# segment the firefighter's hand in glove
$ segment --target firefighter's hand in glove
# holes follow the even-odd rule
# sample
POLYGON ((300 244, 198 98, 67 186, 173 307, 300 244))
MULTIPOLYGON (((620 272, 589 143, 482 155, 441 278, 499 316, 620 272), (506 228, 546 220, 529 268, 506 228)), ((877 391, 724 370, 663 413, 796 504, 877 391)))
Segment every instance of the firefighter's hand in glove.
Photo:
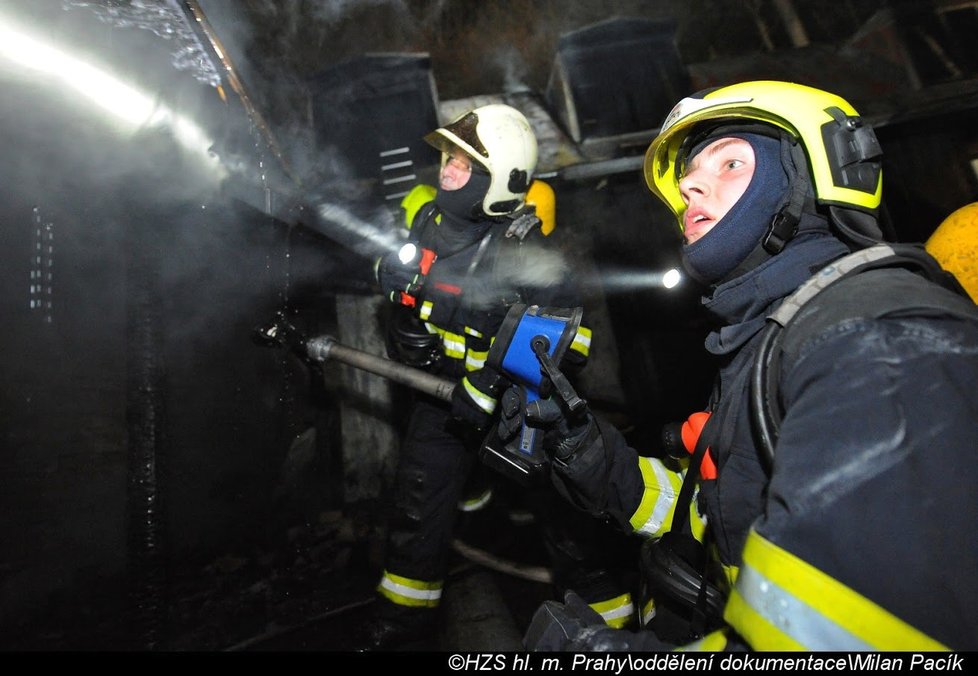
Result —
POLYGON ((596 629, 607 626, 602 617, 579 596, 572 591, 565 593, 564 604, 553 601, 545 601, 536 611, 524 637, 524 646, 528 651, 575 651, 580 650, 578 643, 589 633, 596 629))
POLYGON ((586 652, 638 651, 655 651, 668 650, 675 647, 658 641, 650 632, 637 633, 609 627, 601 616, 572 590, 565 593, 564 604, 553 601, 545 601, 534 615, 524 638, 524 647, 530 651, 563 651, 586 652))
POLYGON ((543 430, 543 447, 549 456, 561 462, 570 461, 583 441, 587 439, 593 424, 590 414, 586 410, 577 415, 570 415, 561 404, 554 400, 538 400, 527 403, 526 392, 522 387, 512 386, 503 393, 500 402, 501 413, 497 432, 502 441, 508 441, 520 433, 525 422, 528 426, 543 430))
MULTIPOLYGON (((585 408, 572 413, 559 399, 543 399, 529 403, 526 407, 526 425, 544 429, 543 447, 552 460, 550 479, 559 494, 576 507, 598 518, 612 517, 626 526, 635 506, 630 504, 630 511, 619 504, 616 476, 612 474, 613 462, 605 436, 613 433, 585 408), (623 517, 625 510, 629 515, 623 517)), ((632 460, 627 466, 636 470, 635 476, 641 480, 638 464, 632 460)))
POLYGON ((597 434, 597 429, 592 416, 586 408, 576 413, 570 413, 558 399, 541 399, 528 403, 525 410, 526 421, 529 426, 544 430, 543 447, 554 459, 563 464, 571 463, 584 444, 592 440, 597 434))
POLYGON ((497 404, 496 395, 500 379, 496 372, 488 368, 484 368, 470 373, 461 380, 452 391, 452 417, 481 431, 486 429, 490 423, 497 404))
POLYGON ((391 252, 379 259, 376 268, 376 277, 382 293, 385 297, 394 302, 401 302, 402 293, 412 295, 417 293, 424 278, 417 263, 406 264, 400 261, 397 252, 391 252))

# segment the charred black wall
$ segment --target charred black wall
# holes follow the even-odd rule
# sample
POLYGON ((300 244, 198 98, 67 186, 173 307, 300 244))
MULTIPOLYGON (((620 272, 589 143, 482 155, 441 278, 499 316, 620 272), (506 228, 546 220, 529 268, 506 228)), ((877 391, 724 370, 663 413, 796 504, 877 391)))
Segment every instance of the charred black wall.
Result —
POLYGON ((675 45, 677 24, 673 21, 656 21, 633 18, 614 18, 563 35, 558 42, 554 68, 547 94, 548 101, 575 141, 616 136, 656 129, 673 105, 689 92, 690 77, 675 45))
POLYGON ((392 195, 394 200, 417 182, 415 172, 437 163, 440 154, 422 139, 438 125, 437 97, 428 56, 415 54, 391 55, 378 54, 366 56, 336 65, 322 72, 310 81, 313 123, 320 153, 335 155, 345 165, 343 174, 356 179, 374 182, 378 186, 377 197, 392 195))
POLYGON ((978 200, 978 178, 971 163, 978 157, 978 137, 973 120, 975 111, 965 110, 879 128, 878 134, 884 153, 883 175, 885 213, 900 241, 925 241, 950 213, 968 203, 978 200))
MULTIPOLYGON (((166 590, 188 571, 194 575, 216 556, 250 549, 281 535, 282 525, 340 501, 330 474, 330 401, 315 400, 318 385, 305 367, 283 352, 255 345, 250 331, 287 303, 291 289, 330 278, 332 248, 217 192, 204 191, 193 179, 195 172, 166 131, 119 134, 105 120, 78 107, 51 105, 50 93, 23 83, 5 82, 0 127, 7 142, 0 166, 0 226, 5 236, 0 255, 0 299, 4 328, 0 352, 0 469, 5 481, 0 497, 0 626, 4 648, 31 648, 37 622, 74 627, 76 641, 88 635, 90 648, 152 647, 164 644, 166 590), (293 440, 302 437, 313 446, 297 454, 293 440), (111 631, 99 626, 111 618, 111 631)), ((334 320, 328 299, 310 299, 309 321, 325 332, 334 320)))

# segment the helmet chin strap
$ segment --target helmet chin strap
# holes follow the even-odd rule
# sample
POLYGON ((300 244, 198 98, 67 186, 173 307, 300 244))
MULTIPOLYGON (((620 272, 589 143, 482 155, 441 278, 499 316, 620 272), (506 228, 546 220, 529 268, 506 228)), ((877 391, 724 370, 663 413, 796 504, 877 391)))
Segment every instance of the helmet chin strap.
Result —
POLYGON ((781 134, 781 160, 786 172, 790 178, 790 189, 786 202, 773 217, 770 225, 761 242, 763 249, 772 256, 780 253, 797 232, 805 202, 810 190, 810 180, 808 175, 806 158, 799 144, 781 134))

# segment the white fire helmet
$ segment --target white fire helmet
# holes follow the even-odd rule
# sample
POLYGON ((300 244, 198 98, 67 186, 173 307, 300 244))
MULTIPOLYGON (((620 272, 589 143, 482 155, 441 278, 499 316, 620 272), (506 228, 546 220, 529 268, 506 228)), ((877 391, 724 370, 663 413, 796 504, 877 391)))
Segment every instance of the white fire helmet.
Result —
POLYGON ((513 107, 502 104, 491 104, 476 108, 448 124, 435 130, 424 137, 424 141, 443 152, 443 162, 457 146, 474 160, 474 170, 482 169, 490 175, 490 185, 483 201, 483 211, 489 216, 500 216, 510 214, 522 207, 536 167, 537 157, 537 140, 525 116, 513 107))

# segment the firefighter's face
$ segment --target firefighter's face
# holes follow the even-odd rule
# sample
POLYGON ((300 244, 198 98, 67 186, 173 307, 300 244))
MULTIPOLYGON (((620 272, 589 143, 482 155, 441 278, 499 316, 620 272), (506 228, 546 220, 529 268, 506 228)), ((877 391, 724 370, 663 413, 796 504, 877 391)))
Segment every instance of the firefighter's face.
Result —
POLYGON ((458 190, 466 185, 471 177, 472 169, 472 160, 461 150, 455 149, 448 157, 440 172, 439 180, 441 189, 448 191, 458 190))
POLYGON ((755 165, 755 155, 752 146, 744 139, 725 137, 712 142, 690 159, 683 177, 679 183, 680 193, 687 206, 684 216, 684 234, 687 244, 691 244, 706 235, 727 213, 745 192, 753 176, 755 165))

